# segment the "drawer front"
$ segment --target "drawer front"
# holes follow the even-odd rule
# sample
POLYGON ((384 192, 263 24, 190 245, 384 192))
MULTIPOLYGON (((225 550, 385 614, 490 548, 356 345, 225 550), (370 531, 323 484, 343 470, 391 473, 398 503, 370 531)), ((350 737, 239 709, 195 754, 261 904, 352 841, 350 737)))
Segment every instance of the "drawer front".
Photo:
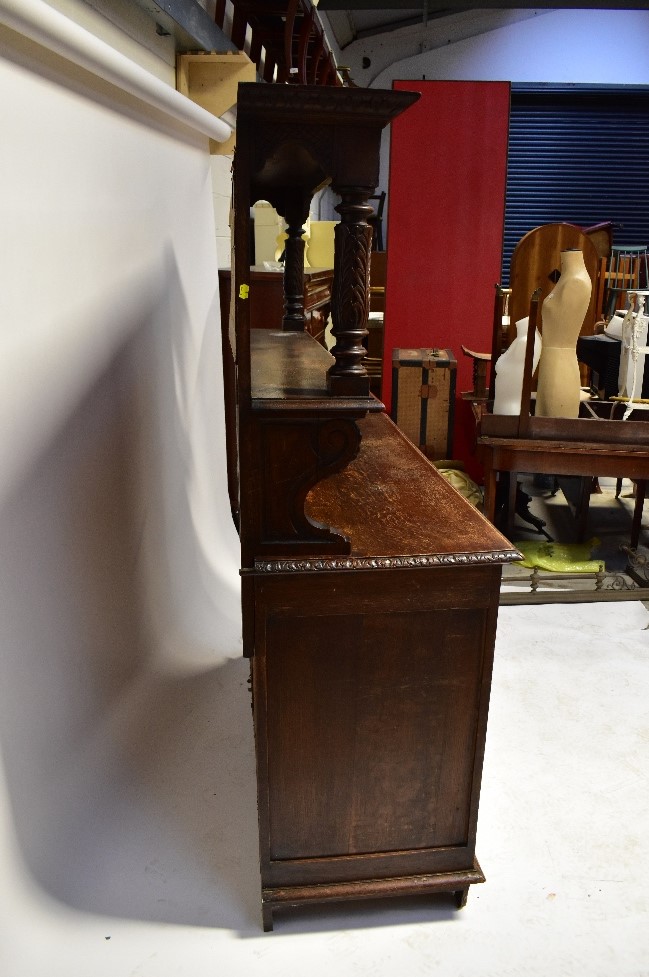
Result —
POLYGON ((328 284, 322 285, 310 285, 307 283, 305 289, 305 309, 311 309, 321 305, 329 303, 331 299, 331 292, 328 284))

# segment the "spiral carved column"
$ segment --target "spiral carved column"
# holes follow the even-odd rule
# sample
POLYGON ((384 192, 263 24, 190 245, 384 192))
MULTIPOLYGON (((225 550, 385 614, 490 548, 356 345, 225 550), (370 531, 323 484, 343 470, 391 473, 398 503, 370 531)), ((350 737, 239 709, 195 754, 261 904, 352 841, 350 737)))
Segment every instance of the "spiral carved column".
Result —
POLYGON ((366 352, 363 341, 367 335, 366 325, 369 311, 369 278, 372 230, 366 219, 373 211, 367 200, 373 190, 367 187, 335 187, 342 199, 336 210, 342 215, 335 231, 335 249, 332 297, 332 332, 337 342, 331 352, 336 362, 328 371, 327 384, 330 394, 341 396, 368 396, 370 389, 370 381, 363 362, 366 352))

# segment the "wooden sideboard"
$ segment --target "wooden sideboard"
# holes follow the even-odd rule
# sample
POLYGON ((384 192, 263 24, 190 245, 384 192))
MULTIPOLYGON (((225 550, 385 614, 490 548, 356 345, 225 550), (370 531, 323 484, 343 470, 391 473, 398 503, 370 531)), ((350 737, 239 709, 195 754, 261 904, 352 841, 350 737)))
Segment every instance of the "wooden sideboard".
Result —
POLYGON ((426 458, 400 433, 372 394, 364 364, 371 236, 367 200, 377 183, 381 129, 419 97, 413 93, 358 89, 330 89, 262 84, 239 86, 235 171, 235 333, 224 335, 231 496, 240 532, 244 653, 250 657, 257 770, 263 926, 271 930, 276 910, 310 903, 408 894, 451 893, 462 906, 470 885, 484 880, 474 852, 501 566, 518 555, 515 549, 438 474, 426 458), (330 180, 340 199, 332 291, 334 348, 331 355, 305 330, 302 229, 313 193, 330 180), (248 213, 255 199, 269 200, 288 223, 284 316, 251 330, 248 213))
MULTIPOLYGON (((262 266, 251 266, 249 279, 250 291, 250 328, 257 329, 272 328, 282 321, 285 306, 284 293, 284 271, 267 270, 262 266)), ((304 289, 303 293, 304 329, 323 345, 326 328, 331 306, 331 292, 333 277, 333 268, 310 268, 304 270, 304 289)), ((231 283, 231 272, 229 268, 221 268, 219 272, 220 298, 222 322, 227 322, 229 318, 231 283)))

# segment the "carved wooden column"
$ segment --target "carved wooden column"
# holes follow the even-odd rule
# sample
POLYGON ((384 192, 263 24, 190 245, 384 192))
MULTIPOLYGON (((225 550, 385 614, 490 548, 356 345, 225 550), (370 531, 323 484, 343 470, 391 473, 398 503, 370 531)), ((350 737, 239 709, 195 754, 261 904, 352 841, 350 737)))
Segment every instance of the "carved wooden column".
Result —
POLYGON ((327 374, 327 387, 330 394, 341 396, 369 395, 370 381, 363 362, 366 352, 363 341, 367 334, 366 326, 369 309, 369 277, 372 230, 366 219, 373 211, 367 200, 374 189, 367 187, 334 187, 343 200, 336 208, 342 218, 335 230, 334 273, 332 295, 332 332, 337 342, 331 351, 336 361, 327 374))
POLYGON ((305 326, 304 299, 304 255, 305 251, 304 226, 309 214, 309 200, 298 199, 284 209, 282 215, 287 223, 287 239, 285 243, 284 288, 285 303, 283 329, 293 331, 303 331, 305 326))

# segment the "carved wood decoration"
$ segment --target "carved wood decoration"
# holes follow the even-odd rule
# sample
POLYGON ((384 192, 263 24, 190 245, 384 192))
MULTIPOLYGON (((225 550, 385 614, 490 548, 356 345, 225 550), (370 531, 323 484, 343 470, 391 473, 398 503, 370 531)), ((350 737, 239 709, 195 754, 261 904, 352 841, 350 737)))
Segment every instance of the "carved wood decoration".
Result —
POLYGON ((261 441, 260 456, 262 460, 259 513, 261 518, 259 555, 269 551, 274 554, 303 552, 314 553, 349 553, 350 546, 348 538, 323 524, 309 520, 304 511, 305 499, 310 489, 322 479, 345 467, 358 453, 360 438, 358 427, 349 417, 328 417, 324 411, 316 418, 288 418, 263 420, 260 426, 261 441))
POLYGON ((265 82, 337 86, 344 85, 346 76, 342 70, 338 71, 333 54, 327 43, 320 18, 311 0, 275 0, 271 3, 266 0, 231 0, 232 18, 227 18, 228 6, 225 0, 217 0, 214 17, 217 24, 240 50, 249 45, 249 54, 265 82))
POLYGON ((336 340, 332 353, 336 362, 328 371, 327 384, 330 393, 341 395, 370 394, 370 380, 364 365, 365 351, 363 340, 368 334, 366 327, 369 310, 369 276, 372 236, 372 228, 366 221, 373 211, 367 200, 373 188, 334 187, 343 200, 336 208, 342 218, 335 230, 335 255, 332 303, 332 332, 336 340))

